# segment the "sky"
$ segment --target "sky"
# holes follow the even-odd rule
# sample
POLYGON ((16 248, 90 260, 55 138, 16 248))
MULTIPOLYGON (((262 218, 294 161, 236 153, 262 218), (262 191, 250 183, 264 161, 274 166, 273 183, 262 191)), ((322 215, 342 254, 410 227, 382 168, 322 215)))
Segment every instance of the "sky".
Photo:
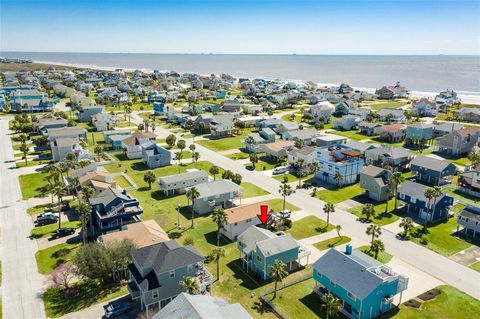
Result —
POLYGON ((436 1, 358 0, 354 1, 292 0, 230 0, 226 1, 192 0, 177 1, 145 0, 126 1, 120 0, 0 0, 0 51, 69 52, 167 53, 270 54, 433 54, 480 55, 480 0, 436 1))

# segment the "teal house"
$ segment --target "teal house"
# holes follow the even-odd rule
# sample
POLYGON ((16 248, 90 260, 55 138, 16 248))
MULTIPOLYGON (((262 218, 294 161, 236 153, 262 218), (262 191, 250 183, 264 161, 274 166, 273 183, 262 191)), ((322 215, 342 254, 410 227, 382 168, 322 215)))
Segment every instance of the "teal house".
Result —
POLYGON ((222 99, 226 97, 227 91, 224 89, 218 89, 217 91, 216 89, 216 93, 215 95, 217 99, 222 99))
POLYGON ((252 226, 237 237, 237 248, 239 249, 243 266, 248 272, 254 272, 260 279, 265 280, 270 279, 271 268, 277 259, 286 265, 286 271, 292 271, 302 266, 301 262, 306 256, 306 264, 308 264, 308 257, 311 252, 299 243, 289 234, 285 234, 281 232, 274 233, 266 229, 252 226))
POLYGON ((424 142, 432 139, 433 137, 433 128, 434 128, 433 124, 420 123, 416 123, 414 124, 408 125, 406 129, 406 138, 408 142, 424 142))
POLYGON ((394 307, 393 300, 396 295, 400 293, 400 303, 402 292, 407 289, 408 283, 408 277, 396 273, 390 268, 367 255, 362 252, 352 250, 352 245, 347 245, 345 252, 332 248, 314 263, 313 277, 315 281, 314 291, 320 295, 331 294, 340 299, 342 305, 341 312, 349 318, 358 319, 368 319, 377 317, 394 307))

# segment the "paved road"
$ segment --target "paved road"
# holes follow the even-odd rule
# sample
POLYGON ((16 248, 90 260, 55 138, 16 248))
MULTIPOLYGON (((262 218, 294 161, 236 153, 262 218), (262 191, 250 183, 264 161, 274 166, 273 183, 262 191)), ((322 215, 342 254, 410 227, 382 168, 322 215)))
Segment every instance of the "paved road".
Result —
MULTIPOLYGON (((469 294, 480 300, 480 272, 470 269, 428 249, 409 241, 403 241, 396 238, 396 234, 384 228, 381 238, 385 244, 386 249, 396 257, 430 275, 469 294)), ((272 178, 266 178, 264 174, 246 170, 243 165, 203 146, 196 144, 196 149, 200 154, 200 160, 207 160, 224 169, 239 173, 243 176, 243 181, 252 183, 266 190, 272 194, 278 194, 280 182, 272 178)), ((371 238, 364 233, 368 225, 357 221, 356 216, 338 208, 330 217, 331 222, 342 226, 344 233, 349 235, 354 241, 368 243, 371 238)), ((307 192, 299 191, 288 197, 288 201, 302 209, 323 219, 325 218, 322 208, 324 204, 321 200, 311 197, 307 192)), ((168 130, 160 127, 156 129, 156 133, 163 137, 172 133, 168 130)), ((134 113, 132 119, 137 122, 140 118, 134 113)), ((192 143, 192 139, 184 139, 188 145, 192 143)))
POLYGON ((28 238, 32 227, 32 220, 26 213, 26 203, 21 200, 21 193, 18 181, 18 170, 9 168, 15 167, 15 162, 8 162, 14 159, 10 138, 7 134, 8 124, 8 118, 2 117, 0 122, 0 222, 2 273, 2 290, 3 318, 10 319, 29 319, 46 318, 41 297, 43 278, 38 272, 34 256, 37 249, 36 241, 28 238))

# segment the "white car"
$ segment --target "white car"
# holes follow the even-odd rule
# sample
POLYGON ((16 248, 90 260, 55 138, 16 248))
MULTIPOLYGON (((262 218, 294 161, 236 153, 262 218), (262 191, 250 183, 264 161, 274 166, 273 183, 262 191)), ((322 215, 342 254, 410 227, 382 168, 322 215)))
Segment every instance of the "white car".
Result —
POLYGON ((289 170, 288 166, 281 166, 276 168, 275 168, 272 173, 275 175, 280 174, 282 174, 288 172, 289 170))
POLYGON ((284 210, 286 211, 282 211, 277 214, 279 217, 284 218, 289 218, 291 215, 291 211, 289 210, 284 210))

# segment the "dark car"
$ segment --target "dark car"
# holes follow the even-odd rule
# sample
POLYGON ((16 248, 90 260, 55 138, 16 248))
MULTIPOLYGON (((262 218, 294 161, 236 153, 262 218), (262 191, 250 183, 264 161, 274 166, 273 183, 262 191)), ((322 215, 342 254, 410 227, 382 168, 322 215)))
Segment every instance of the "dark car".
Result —
POLYGON ((73 228, 61 228, 57 230, 53 232, 52 231, 51 237, 54 238, 58 238, 70 235, 75 233, 75 229, 73 228))
POLYGON ((47 212, 37 216, 35 223, 38 226, 40 226, 57 222, 58 220, 58 216, 55 214, 51 212, 47 212))
POLYGON ((128 302, 124 302, 122 303, 117 303, 108 305, 105 309, 105 318, 113 318, 122 314, 124 314, 128 312, 131 308, 128 302))
POLYGON ((255 168, 251 165, 247 165, 249 166, 246 166, 246 169, 250 171, 253 171, 254 169, 255 168))

